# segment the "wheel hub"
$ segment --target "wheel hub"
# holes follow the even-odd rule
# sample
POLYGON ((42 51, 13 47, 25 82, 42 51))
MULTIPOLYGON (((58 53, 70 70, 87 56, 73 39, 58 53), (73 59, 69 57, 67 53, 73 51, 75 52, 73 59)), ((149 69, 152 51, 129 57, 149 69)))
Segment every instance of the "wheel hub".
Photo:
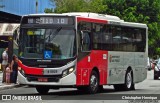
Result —
POLYGON ((130 71, 127 75, 126 82, 127 88, 131 88, 132 80, 131 72, 130 71))

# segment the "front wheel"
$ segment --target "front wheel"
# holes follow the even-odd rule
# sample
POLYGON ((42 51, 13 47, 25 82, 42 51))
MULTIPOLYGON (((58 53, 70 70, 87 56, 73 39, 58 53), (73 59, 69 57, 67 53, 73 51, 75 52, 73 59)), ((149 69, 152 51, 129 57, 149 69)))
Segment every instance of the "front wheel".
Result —
POLYGON ((43 94, 47 94, 50 88, 43 86, 36 86, 36 89, 38 93, 43 94))
POLYGON ((90 94, 93 94, 97 92, 99 88, 99 80, 98 75, 96 71, 92 71, 91 76, 90 74, 89 85, 87 89, 90 94))

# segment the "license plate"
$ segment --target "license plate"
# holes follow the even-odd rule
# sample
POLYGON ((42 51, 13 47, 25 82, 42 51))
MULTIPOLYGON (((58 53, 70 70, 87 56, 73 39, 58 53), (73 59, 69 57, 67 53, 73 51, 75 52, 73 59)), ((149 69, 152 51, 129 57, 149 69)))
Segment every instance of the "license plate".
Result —
POLYGON ((48 82, 48 78, 38 78, 38 81, 41 82, 48 82))
POLYGON ((53 69, 54 70, 50 69, 48 70, 46 69, 45 71, 45 68, 43 74, 46 75, 50 75, 57 74, 59 72, 57 70, 53 69))

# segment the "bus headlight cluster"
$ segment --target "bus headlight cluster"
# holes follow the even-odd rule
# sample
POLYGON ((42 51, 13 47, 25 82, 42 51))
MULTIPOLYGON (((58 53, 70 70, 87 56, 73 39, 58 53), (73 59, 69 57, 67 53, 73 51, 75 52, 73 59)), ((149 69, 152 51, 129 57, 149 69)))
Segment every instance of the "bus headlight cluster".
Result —
POLYGON ((75 68, 74 67, 70 67, 72 68, 69 68, 63 71, 62 76, 63 77, 64 77, 73 72, 75 68))

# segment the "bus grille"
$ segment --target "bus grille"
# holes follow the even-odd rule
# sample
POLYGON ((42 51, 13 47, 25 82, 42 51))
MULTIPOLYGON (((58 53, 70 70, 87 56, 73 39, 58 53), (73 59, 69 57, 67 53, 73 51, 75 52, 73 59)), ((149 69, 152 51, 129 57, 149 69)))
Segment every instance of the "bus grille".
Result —
POLYGON ((55 76, 54 74, 54 76, 50 75, 46 76, 48 75, 39 76, 31 75, 26 75, 27 79, 29 82, 34 81, 38 81, 38 78, 47 78, 48 81, 46 82, 59 82, 59 79, 63 76, 59 75, 55 76))

